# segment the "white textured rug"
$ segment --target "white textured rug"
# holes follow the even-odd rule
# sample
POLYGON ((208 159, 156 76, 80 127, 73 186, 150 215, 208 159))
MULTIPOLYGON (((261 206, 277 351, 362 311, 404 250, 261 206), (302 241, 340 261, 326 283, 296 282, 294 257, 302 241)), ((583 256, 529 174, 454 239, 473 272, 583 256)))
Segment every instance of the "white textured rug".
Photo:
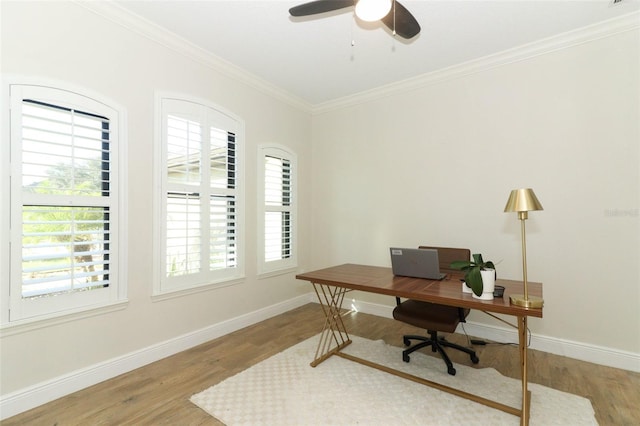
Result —
MULTIPOLYGON (((245 425, 258 426, 315 425, 519 425, 518 417, 473 402, 339 357, 333 356, 313 369, 309 364, 314 356, 318 340, 318 335, 292 347, 192 397, 191 401, 228 426, 245 425)), ((351 335, 353 343, 346 348, 345 352, 412 374, 516 407, 520 407, 521 381, 505 377, 492 368, 478 369, 456 364, 457 376, 448 376, 443 361, 420 353, 411 354, 411 363, 404 363, 401 358, 401 348, 390 346, 381 341, 373 341, 351 335)), ((532 391, 530 425, 597 425, 590 401, 581 397, 530 383, 528 390, 532 391)))

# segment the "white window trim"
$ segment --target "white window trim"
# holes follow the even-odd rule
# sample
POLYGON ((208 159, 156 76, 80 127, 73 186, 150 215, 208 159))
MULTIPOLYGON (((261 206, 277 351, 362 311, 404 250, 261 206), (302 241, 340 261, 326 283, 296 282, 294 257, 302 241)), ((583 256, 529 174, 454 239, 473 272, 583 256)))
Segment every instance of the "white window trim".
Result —
POLYGON ((154 213, 153 226, 154 239, 153 250, 153 275, 152 300, 158 301, 232 285, 242 282, 245 277, 245 222, 244 218, 245 206, 244 180, 245 176, 244 154, 245 136, 245 124, 241 118, 229 111, 215 104, 203 99, 179 93, 157 91, 155 97, 154 154, 153 152, 154 173, 153 209, 154 213), (163 100, 185 101, 212 109, 234 124, 236 140, 236 207, 237 267, 218 272, 218 277, 197 283, 185 282, 181 283, 177 279, 171 286, 165 279, 165 257, 166 213, 165 194, 167 186, 165 169, 166 161, 166 151, 163 139, 163 100))
POLYGON ((298 198, 298 193, 297 189, 298 185, 298 166, 297 155, 283 145, 275 144, 266 144, 258 146, 257 166, 257 191, 258 195, 257 206, 257 253, 258 273, 261 278, 290 272, 295 270, 298 266, 297 243, 298 225, 297 214, 298 198), (291 255, 289 258, 266 262, 265 257, 265 171, 264 158, 267 156, 273 156, 289 160, 291 164, 291 176, 292 188, 291 192, 292 202, 290 208, 291 216, 291 255))
MULTIPOLYGON (((4 172, 0 174, 0 242, 0 323, 3 336, 10 330, 28 330, 59 323, 62 317, 65 321, 94 315, 97 312, 104 312, 119 309, 127 303, 127 203, 127 158, 126 154, 127 138, 127 118, 126 109, 112 100, 91 90, 55 80, 43 78, 7 75, 2 78, 2 104, 10 106, 16 101, 11 98, 11 87, 25 87, 53 89, 63 96, 54 98, 53 103, 64 103, 68 99, 73 106, 75 97, 79 96, 104 105, 115 113, 111 122, 116 139, 111 153, 117 161, 111 180, 113 187, 117 189, 117 208, 114 212, 114 222, 112 263, 113 268, 110 272, 110 285, 107 297, 86 305, 70 307, 56 302, 61 308, 56 311, 26 317, 19 315, 14 320, 10 316, 10 310, 15 309, 19 310, 18 297, 12 289, 17 289, 16 277, 11 276, 11 242, 19 232, 11 231, 10 215, 21 214, 21 199, 11 199, 11 184, 12 166, 19 169, 20 165, 11 164, 11 149, 14 142, 10 124, 15 118, 11 114, 10 108, 3 109, 2 122, 8 124, 0 128, 3 139, 11 142, 3 144, 0 148, 0 167, 4 172)), ((21 263, 19 258, 13 260, 15 269, 21 263)), ((77 298, 78 294, 71 293, 70 298, 77 298)))

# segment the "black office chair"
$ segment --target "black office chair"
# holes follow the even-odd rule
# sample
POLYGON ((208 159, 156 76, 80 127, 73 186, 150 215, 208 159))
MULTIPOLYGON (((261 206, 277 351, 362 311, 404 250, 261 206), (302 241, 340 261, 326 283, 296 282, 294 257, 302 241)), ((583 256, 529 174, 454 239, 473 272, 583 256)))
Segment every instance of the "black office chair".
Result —
MULTIPOLYGON (((474 351, 470 349, 445 340, 443 336, 438 336, 438 332, 453 333, 460 322, 464 322, 471 309, 466 309, 432 303, 413 300, 407 300, 402 302, 400 298, 396 297, 397 306, 394 308, 393 315, 395 319, 420 328, 427 330, 429 337, 417 335, 407 335, 403 336, 404 345, 409 347, 402 352, 403 362, 410 362, 409 354, 419 349, 431 346, 433 352, 439 352, 447 366, 447 370, 450 375, 455 375, 456 371, 450 359, 444 350, 444 347, 450 347, 464 352, 470 355, 471 361, 475 364, 479 363, 479 359, 474 351), (419 342, 410 347, 411 339, 419 342)), ((470 250, 452 248, 420 246, 419 249, 437 249, 441 271, 451 270, 450 265, 453 260, 470 260, 470 250)))

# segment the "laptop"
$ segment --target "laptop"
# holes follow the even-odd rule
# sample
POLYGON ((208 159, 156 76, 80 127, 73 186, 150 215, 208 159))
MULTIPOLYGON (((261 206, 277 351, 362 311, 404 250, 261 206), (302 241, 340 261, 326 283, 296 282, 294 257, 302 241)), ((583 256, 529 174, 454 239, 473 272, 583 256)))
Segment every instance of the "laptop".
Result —
POLYGON ((437 249, 422 249, 400 248, 391 247, 390 251, 392 268, 394 275, 437 280, 441 280, 447 275, 440 272, 438 254, 437 249))

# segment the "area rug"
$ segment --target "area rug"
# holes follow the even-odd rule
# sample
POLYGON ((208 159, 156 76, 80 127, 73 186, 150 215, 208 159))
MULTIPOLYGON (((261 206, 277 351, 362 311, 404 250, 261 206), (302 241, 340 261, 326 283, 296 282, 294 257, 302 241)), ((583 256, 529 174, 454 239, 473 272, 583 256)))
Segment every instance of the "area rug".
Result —
MULTIPOLYGON (((192 402, 228 426, 248 425, 252 426, 360 425, 519 425, 519 418, 504 412, 335 356, 331 357, 313 369, 309 364, 314 357, 319 335, 298 344, 190 398, 192 402)), ((520 407, 521 381, 503 376, 492 368, 478 369, 456 364, 456 376, 448 375, 441 360, 421 353, 411 354, 411 363, 404 363, 401 358, 401 348, 386 345, 383 341, 373 341, 351 335, 352 342, 344 352, 452 387, 515 407, 520 407)), ((530 383, 531 399, 530 425, 597 425, 590 401, 581 397, 530 383)))

